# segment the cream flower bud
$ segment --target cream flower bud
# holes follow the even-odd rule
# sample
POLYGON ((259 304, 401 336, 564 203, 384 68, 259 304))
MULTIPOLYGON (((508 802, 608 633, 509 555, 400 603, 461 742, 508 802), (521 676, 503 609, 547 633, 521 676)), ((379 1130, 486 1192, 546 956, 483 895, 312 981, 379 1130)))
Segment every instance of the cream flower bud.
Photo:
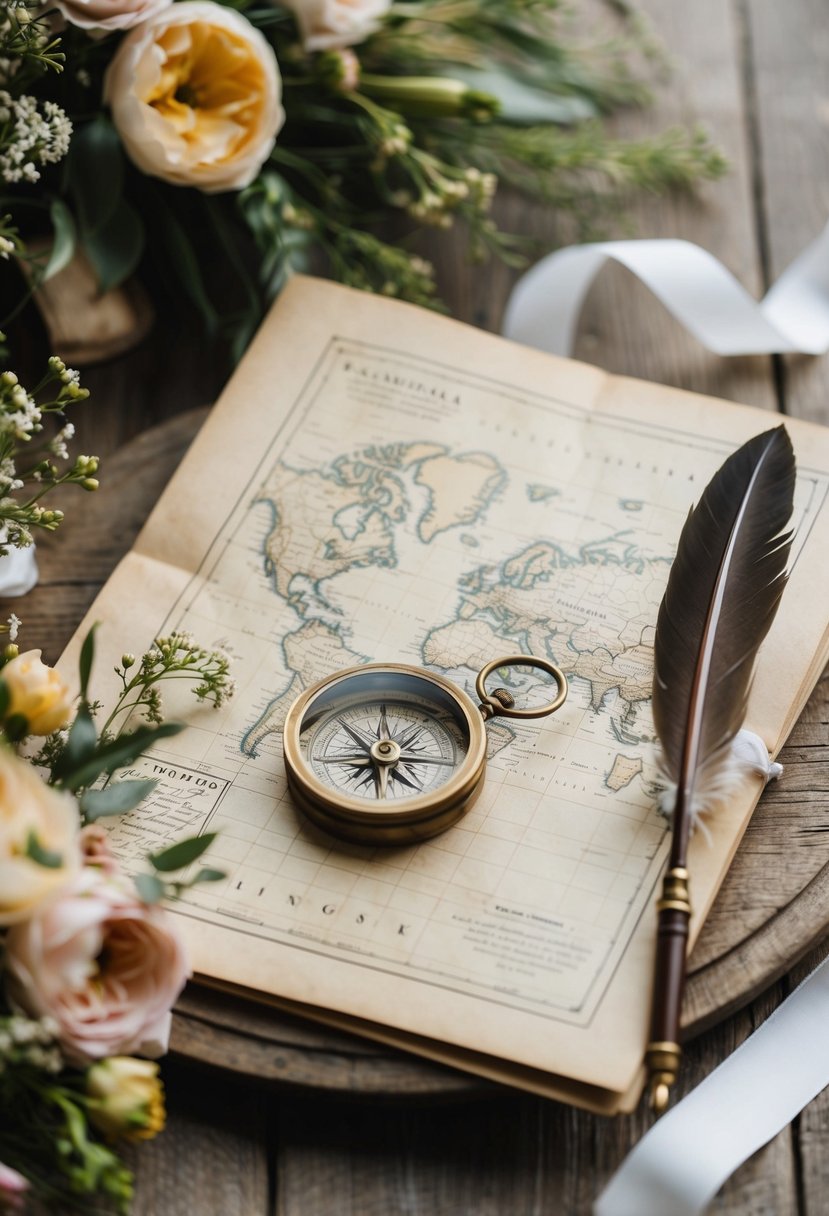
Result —
POLYGON ((93 1065, 86 1075, 87 1094, 89 1101, 87 1105, 90 1121, 108 1138, 114 1139, 120 1136, 135 1140, 152 1138, 163 1129, 165 1121, 163 1091, 159 1076, 159 1066, 150 1061, 123 1056, 113 1056, 93 1065))
POLYGON ((21 715, 28 723, 28 734, 47 735, 67 725, 71 715, 73 698, 68 687, 58 673, 40 660, 41 650, 31 650, 18 655, 0 669, 0 678, 6 685, 9 691, 9 702, 5 714, 6 719, 14 715, 21 715))

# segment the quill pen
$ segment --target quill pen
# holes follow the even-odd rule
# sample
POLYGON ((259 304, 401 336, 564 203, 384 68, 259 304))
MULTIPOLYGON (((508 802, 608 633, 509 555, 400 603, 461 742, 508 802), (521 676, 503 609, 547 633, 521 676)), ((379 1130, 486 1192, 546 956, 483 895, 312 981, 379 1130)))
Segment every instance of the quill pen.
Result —
POLYGON ((715 474, 684 524, 657 619, 652 709, 665 775, 675 789, 670 856, 658 908, 657 949, 650 1037, 646 1055, 652 1108, 659 1113, 664 1109, 680 1062, 679 1027, 691 906, 688 895, 687 847, 693 820, 723 798, 732 759, 732 742, 743 723, 756 654, 773 621, 785 584, 792 533, 784 531, 792 513, 795 472, 794 454, 786 429, 781 426, 756 436, 731 455, 715 474))

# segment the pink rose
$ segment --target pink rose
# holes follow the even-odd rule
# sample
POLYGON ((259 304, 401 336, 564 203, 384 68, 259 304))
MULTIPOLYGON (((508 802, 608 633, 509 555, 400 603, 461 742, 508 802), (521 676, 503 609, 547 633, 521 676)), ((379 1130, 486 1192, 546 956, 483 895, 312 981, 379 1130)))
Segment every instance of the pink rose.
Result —
POLYGON ((86 865, 70 890, 28 921, 12 927, 6 938, 7 983, 10 997, 32 1017, 52 1016, 58 1026, 57 1037, 69 1063, 80 1064, 116 1054, 162 1055, 166 1049, 173 1005, 190 972, 183 945, 166 913, 159 907, 142 904, 126 876, 108 874, 96 865, 86 865))
POLYGON ((305 49, 310 52, 355 45, 363 41, 380 27, 382 18, 386 16, 391 8, 391 0, 280 0, 283 4, 294 12, 305 49))
POLYGON ((23 1212, 25 1196, 29 1189, 29 1182, 17 1171, 0 1162, 0 1212, 23 1212))
POLYGON ((115 31, 128 29, 144 21, 171 4, 173 0, 56 0, 56 5, 69 23, 84 29, 94 29, 115 31))

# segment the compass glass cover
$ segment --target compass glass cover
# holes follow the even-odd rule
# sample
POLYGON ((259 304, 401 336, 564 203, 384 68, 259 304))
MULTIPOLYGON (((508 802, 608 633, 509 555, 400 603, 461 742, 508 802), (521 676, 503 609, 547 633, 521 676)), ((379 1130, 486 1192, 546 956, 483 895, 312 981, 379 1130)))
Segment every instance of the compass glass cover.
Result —
POLYGON ((428 679, 406 674, 376 671, 353 675, 321 691, 306 708, 299 731, 300 755, 319 782, 342 795, 369 800, 391 802, 427 794, 440 789, 455 775, 469 752, 468 726, 459 703, 444 689, 428 679))

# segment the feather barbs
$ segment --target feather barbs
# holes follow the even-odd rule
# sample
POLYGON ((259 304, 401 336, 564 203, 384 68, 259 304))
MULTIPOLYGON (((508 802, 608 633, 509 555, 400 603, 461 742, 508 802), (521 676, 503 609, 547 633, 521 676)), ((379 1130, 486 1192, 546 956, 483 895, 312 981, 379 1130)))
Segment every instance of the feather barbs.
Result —
MULTIPOLYGON (((658 616, 654 645, 653 715, 665 773, 675 790, 675 830, 686 840, 691 822, 724 797, 723 782, 730 787, 729 769, 742 771, 732 755, 732 743, 743 725, 756 654, 773 621, 785 585, 792 533, 785 531, 792 512, 795 475, 794 455, 787 432, 782 425, 753 438, 731 455, 716 473, 685 521, 658 616)), ((684 840, 680 839, 676 852, 684 853, 684 840)))

